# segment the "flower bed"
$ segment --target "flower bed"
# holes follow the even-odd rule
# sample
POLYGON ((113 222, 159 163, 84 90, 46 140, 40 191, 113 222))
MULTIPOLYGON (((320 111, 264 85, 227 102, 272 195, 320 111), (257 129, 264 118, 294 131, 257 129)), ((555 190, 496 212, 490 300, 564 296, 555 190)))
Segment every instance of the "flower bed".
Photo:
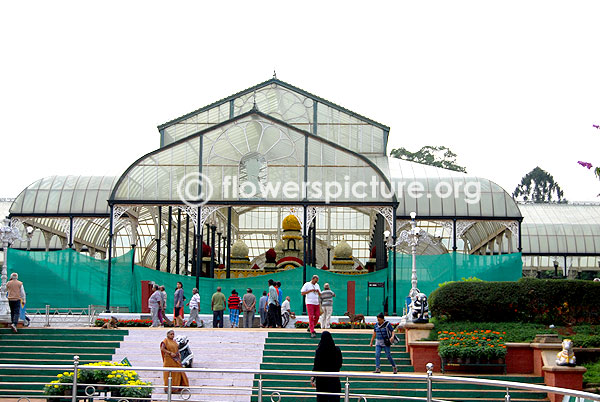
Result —
MULTIPOLYGON (((352 329, 352 323, 348 322, 332 322, 330 325, 332 329, 352 329)), ((358 324, 354 323, 354 329, 364 328, 369 329, 374 329, 376 323, 366 323, 366 325, 363 324, 362 327, 358 324)), ((309 322, 299 321, 295 321, 295 328, 309 328, 309 322)), ((315 328, 321 328, 320 323, 315 324, 315 328)), ((391 324, 394 328, 399 324, 391 324)))
MULTIPOLYGON (((135 371, 125 369, 128 365, 124 363, 103 361, 83 365, 79 367, 90 366, 115 366, 116 370, 98 370, 82 369, 78 370, 77 382, 84 385, 78 388, 78 395, 85 395, 85 388, 89 385, 93 385, 98 392, 102 386, 107 385, 120 386, 118 387, 107 387, 106 391, 111 391, 112 396, 118 396, 134 398, 147 398, 151 396, 152 392, 152 383, 140 380, 139 376, 135 371)), ((73 376, 74 372, 64 372, 57 375, 57 379, 44 386, 44 395, 60 396, 71 395, 72 391, 73 376)))
MULTIPOLYGON (((117 327, 150 327, 152 324, 152 320, 144 319, 133 319, 129 320, 117 320, 117 327)), ((110 320, 108 319, 95 319, 95 327, 101 327, 110 320)), ((198 327, 195 321, 189 326, 192 327, 198 327)))
POLYGON ((462 331, 458 332, 448 331, 438 331, 438 339, 439 343, 438 350, 440 357, 447 359, 453 359, 457 358, 464 359, 468 358, 480 361, 486 361, 504 359, 506 355, 505 332, 494 331, 490 330, 475 330, 473 331, 462 331))

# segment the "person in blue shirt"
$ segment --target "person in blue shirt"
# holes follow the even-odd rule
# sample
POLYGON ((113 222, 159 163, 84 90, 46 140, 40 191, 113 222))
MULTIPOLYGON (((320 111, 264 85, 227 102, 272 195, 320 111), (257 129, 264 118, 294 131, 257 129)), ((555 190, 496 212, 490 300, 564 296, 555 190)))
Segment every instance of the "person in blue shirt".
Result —
POLYGON ((373 341, 375 340, 376 351, 375 358, 376 368, 374 372, 379 373, 381 372, 380 365, 380 359, 381 349, 385 350, 386 355, 393 369, 393 373, 397 374, 397 367, 391 355, 391 339, 393 332, 393 326, 387 321, 386 321, 383 313, 379 313, 377 317, 377 324, 375 325, 374 332, 370 341, 370 346, 373 346, 373 341))
POLYGON ((276 282, 275 285, 276 289, 278 293, 278 297, 277 316, 277 326, 279 327, 283 327, 282 322, 282 318, 281 307, 283 300, 283 293, 281 289, 281 282, 276 282))

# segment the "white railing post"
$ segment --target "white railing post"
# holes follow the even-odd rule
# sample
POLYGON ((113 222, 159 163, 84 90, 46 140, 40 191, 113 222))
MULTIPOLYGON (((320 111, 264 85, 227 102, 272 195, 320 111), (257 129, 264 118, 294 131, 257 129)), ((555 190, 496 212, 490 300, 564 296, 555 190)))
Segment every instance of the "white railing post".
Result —
POLYGON ((350 388, 349 377, 346 377, 345 389, 345 393, 344 400, 345 402, 349 402, 349 390, 350 388))
POLYGON ((427 372, 427 402, 431 402, 432 400, 432 379, 433 369, 434 365, 432 363, 428 363, 426 366, 427 372))
POLYGON ((45 317, 46 315, 45 322, 45 327, 50 327, 50 305, 46 304, 48 305, 45 305, 45 317))
POLYGON ((505 402, 511 402, 511 397, 509 392, 509 388, 507 387, 506 389, 505 402))
POLYGON ((167 396, 167 402, 171 402, 172 394, 172 373, 173 372, 169 371, 168 383, 167 396))
POLYGON ((259 375, 258 384, 258 402, 262 402, 262 394, 263 392, 262 387, 263 385, 262 374, 259 375))
POLYGON ((72 402, 76 402, 77 400, 77 378, 78 374, 79 356, 75 355, 74 358, 74 363, 72 387, 72 402))

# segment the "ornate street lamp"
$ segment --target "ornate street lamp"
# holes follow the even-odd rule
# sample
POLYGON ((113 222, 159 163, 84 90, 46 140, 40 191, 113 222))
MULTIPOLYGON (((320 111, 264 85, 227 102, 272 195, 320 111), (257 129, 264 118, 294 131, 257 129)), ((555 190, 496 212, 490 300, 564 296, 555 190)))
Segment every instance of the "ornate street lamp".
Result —
POLYGON ((411 289, 409 293, 409 297, 414 301, 416 296, 419 291, 417 287, 416 255, 417 250, 417 246, 423 233, 421 229, 416 225, 416 215, 415 211, 410 213, 411 221, 411 229, 402 231, 399 236, 398 243, 407 243, 411 247, 412 259, 411 289))
POLYGON ((0 299, 0 321, 5 322, 10 322, 10 313, 6 290, 7 278, 7 258, 9 245, 16 240, 22 240, 18 228, 11 226, 9 219, 4 219, 2 225, 0 225, 0 243, 2 246, 4 253, 4 258, 2 266, 1 276, 0 299))

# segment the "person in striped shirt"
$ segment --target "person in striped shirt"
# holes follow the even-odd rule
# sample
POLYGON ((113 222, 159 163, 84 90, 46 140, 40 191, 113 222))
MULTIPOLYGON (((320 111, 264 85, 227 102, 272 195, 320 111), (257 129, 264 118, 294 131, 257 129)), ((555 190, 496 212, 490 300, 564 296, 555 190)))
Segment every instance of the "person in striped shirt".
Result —
POLYGON ((232 329, 233 328, 237 328, 239 325, 239 317, 241 300, 238 295, 238 293, 234 288, 231 295, 228 299, 228 304, 230 311, 230 316, 229 316, 232 329))

